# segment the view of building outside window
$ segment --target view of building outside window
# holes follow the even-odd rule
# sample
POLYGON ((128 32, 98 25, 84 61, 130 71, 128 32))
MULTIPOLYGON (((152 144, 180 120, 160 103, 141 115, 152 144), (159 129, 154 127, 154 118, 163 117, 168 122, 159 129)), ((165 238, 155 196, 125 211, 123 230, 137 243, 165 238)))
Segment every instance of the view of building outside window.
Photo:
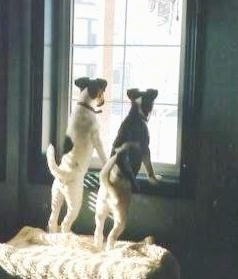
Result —
POLYGON ((109 155, 113 141, 116 136, 119 126, 127 114, 130 107, 130 103, 126 93, 129 88, 137 88, 142 91, 151 88, 157 89, 159 93, 148 123, 150 134, 150 142, 151 154, 153 163, 176 164, 179 80, 181 40, 182 0, 100 0, 94 1, 74 0, 73 13, 73 33, 71 46, 72 54, 72 82, 70 104, 72 109, 76 104, 79 92, 73 81, 78 77, 87 76, 91 78, 105 78, 108 82, 105 97, 105 104, 103 108, 103 112, 100 116, 100 124, 101 134, 107 154, 109 155))

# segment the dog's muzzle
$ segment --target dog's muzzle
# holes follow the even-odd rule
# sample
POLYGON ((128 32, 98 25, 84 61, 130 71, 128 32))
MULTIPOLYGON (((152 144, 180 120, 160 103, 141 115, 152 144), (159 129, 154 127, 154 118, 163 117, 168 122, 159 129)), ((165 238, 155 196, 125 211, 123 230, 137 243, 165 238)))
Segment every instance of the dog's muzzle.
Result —
POLYGON ((103 105, 104 105, 105 102, 104 99, 103 93, 101 94, 97 97, 96 106, 99 107, 103 105))

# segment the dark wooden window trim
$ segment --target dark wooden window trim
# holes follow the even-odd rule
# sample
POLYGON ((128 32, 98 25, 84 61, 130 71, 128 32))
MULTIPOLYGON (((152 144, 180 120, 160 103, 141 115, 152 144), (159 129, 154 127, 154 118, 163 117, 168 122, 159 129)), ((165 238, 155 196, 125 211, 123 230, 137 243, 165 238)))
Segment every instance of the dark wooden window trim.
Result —
POLYGON ((199 89, 197 81, 199 70, 199 65, 198 56, 200 47, 199 43, 201 40, 201 29, 202 25, 201 12, 201 0, 196 0, 194 1, 187 1, 186 37, 184 77, 184 91, 182 103, 182 109, 183 113, 182 122, 182 135, 181 154, 180 177, 178 192, 183 196, 194 197, 195 188, 194 188, 196 176, 196 153, 197 149, 196 142, 198 129, 199 109, 199 89))
POLYGON ((45 176, 46 170, 43 163, 41 153, 41 136, 42 114, 43 72, 43 64, 44 30, 44 1, 37 1, 32 1, 31 12, 31 50, 30 57, 31 65, 30 78, 31 82, 30 87, 31 96, 30 109, 30 120, 28 144, 29 148, 28 153, 28 174, 30 181, 45 181, 45 176))
POLYGON ((50 26, 44 26, 44 16, 45 8, 44 1, 37 0, 32 2, 32 15, 31 26, 32 30, 31 49, 31 90, 30 117, 28 140, 28 178, 30 182, 45 184, 51 181, 52 178, 48 171, 45 154, 41 151, 42 135, 42 124, 43 84, 43 71, 44 49, 44 33, 48 27, 47 32, 51 32, 52 40, 51 50, 52 54, 50 63, 51 67, 50 77, 51 81, 51 99, 50 110, 51 114, 50 133, 50 141, 56 146, 57 150, 61 151, 59 147, 62 145, 62 134, 65 133, 65 125, 61 115, 67 115, 67 97, 63 96, 62 92, 68 92, 68 79, 67 75, 68 71, 68 49, 66 52, 66 43, 70 40, 65 37, 70 35, 69 28, 69 17, 66 17, 66 11, 70 12, 69 8, 70 4, 70 0, 51 0, 52 9, 51 10, 51 21, 50 26))
POLYGON ((7 122, 7 90, 8 86, 7 82, 8 64, 7 58, 8 56, 8 28, 7 24, 8 20, 8 5, 1 5, 0 14, 0 39, 1 37, 0 44, 0 82, 1 86, 0 91, 0 181, 6 180, 6 142, 7 128, 6 130, 7 122))

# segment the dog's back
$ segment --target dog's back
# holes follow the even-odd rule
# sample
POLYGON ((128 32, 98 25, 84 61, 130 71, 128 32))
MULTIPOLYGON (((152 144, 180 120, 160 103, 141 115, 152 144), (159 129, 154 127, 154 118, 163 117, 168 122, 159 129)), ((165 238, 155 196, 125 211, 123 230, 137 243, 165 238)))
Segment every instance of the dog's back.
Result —
POLYGON ((114 149, 115 153, 108 159, 106 163, 103 167, 100 173, 100 182, 103 182, 101 183, 110 187, 118 180, 118 177, 121 177, 120 180, 122 179, 121 174, 122 175, 120 168, 119 169, 117 165, 118 163, 125 156, 127 156, 127 153, 135 149, 136 149, 140 148, 138 144, 134 142, 126 142, 119 147, 114 149))
MULTIPOLYGON (((111 155, 115 154, 115 149, 127 142, 134 142, 140 145, 140 149, 130 149, 128 152, 129 161, 134 174, 135 175, 137 174, 140 168, 142 160, 143 153, 145 149, 147 149, 149 142, 149 135, 147 126, 145 122, 141 117, 135 104, 132 104, 131 110, 128 115, 124 120, 121 125, 116 138, 113 144, 111 155)), ((121 158, 117 161, 117 165, 121 168, 121 170, 125 172, 125 161, 128 160, 126 157, 119 157, 121 158)))
POLYGON ((81 166, 85 165, 85 168, 87 168, 92 155, 94 146, 93 145, 93 134, 98 132, 98 124, 95 115, 90 111, 83 107, 78 105, 75 109, 70 118, 66 134, 72 141, 72 149, 74 153, 78 158, 82 158, 80 161, 81 166))

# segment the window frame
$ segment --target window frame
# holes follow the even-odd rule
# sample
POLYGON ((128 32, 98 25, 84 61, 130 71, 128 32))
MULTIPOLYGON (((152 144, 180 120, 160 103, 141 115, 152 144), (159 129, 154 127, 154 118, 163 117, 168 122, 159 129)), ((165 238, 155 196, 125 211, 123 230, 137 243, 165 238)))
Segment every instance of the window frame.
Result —
POLYGON ((50 63, 51 67, 50 77, 52 81, 50 94, 51 100, 50 109, 51 107, 50 136, 50 141, 56 148, 58 158, 62 153, 63 142, 66 128, 66 115, 68 115, 68 105, 69 75, 64 73, 70 73, 69 62, 69 57, 70 53, 68 44, 66 42, 70 41, 71 31, 69 17, 71 13, 71 0, 49 0, 51 4, 51 21, 48 26, 44 26, 45 6, 44 1, 35 1, 32 4, 32 14, 31 27, 32 45, 30 57, 31 63, 31 84, 30 117, 28 136, 28 180, 34 183, 47 184, 53 180, 48 170, 45 154, 41 151, 42 131, 42 121, 43 91, 44 43, 44 36, 45 28, 49 28, 52 36, 52 42, 51 49, 52 55, 50 63))
POLYGON ((30 119, 29 126, 28 147, 29 145, 28 154, 28 162, 27 166, 28 172, 28 177, 30 181, 40 181, 46 172, 45 166, 43 167, 42 157, 40 151, 39 147, 41 146, 41 121, 42 111, 41 104, 42 106, 43 83, 43 58, 44 30, 44 7, 39 1, 35 1, 31 7, 31 34, 32 44, 30 56, 31 67, 30 76, 31 83, 30 86, 31 93, 30 108, 30 119))
MULTIPOLYGON (((192 1, 186 0, 186 7, 185 45, 184 52, 184 62, 181 66, 184 70, 184 79, 182 83, 184 88, 180 88, 181 95, 178 104, 181 123, 178 123, 178 131, 181 149, 177 151, 180 159, 179 176, 165 176, 159 185, 150 190, 151 187, 146 188, 145 192, 148 191, 153 194, 162 193, 174 196, 189 195, 195 191, 188 181, 192 176, 193 153, 191 155, 191 150, 188 146, 192 147, 193 142, 194 122, 196 118, 197 105, 195 93, 196 89, 197 45, 199 30, 199 16, 200 0, 192 1)), ((72 1, 68 0, 64 1, 62 0, 56 1, 52 0, 54 5, 53 26, 53 33, 57 35, 54 39, 53 50, 55 54, 52 63, 53 68, 52 78, 55 80, 52 86, 53 104, 53 109, 51 141, 56 145, 59 155, 62 153, 62 145, 65 133, 66 125, 68 114, 68 96, 71 72, 72 70, 69 63, 72 54, 68 42, 72 35, 72 21, 69 21, 69 17, 72 16, 72 1)), ((37 132, 34 133, 34 121, 31 120, 29 134, 29 146, 30 150, 28 158, 28 165, 32 166, 28 170, 28 176, 31 181, 45 183, 49 181, 49 176, 47 175, 45 155, 39 152, 39 139, 36 144, 37 139, 41 138, 41 117, 37 124, 37 132)), ((38 87, 37 91, 32 90, 31 108, 32 107, 30 118, 34 119, 37 113, 35 109, 37 104, 41 104, 43 93, 38 87)), ((37 81, 33 80, 33 87, 37 89, 37 81)), ((137 178, 146 184, 144 177, 137 178)), ((41 21, 42 29, 45 23, 41 21)), ((32 45, 37 49, 40 47, 32 45)))

